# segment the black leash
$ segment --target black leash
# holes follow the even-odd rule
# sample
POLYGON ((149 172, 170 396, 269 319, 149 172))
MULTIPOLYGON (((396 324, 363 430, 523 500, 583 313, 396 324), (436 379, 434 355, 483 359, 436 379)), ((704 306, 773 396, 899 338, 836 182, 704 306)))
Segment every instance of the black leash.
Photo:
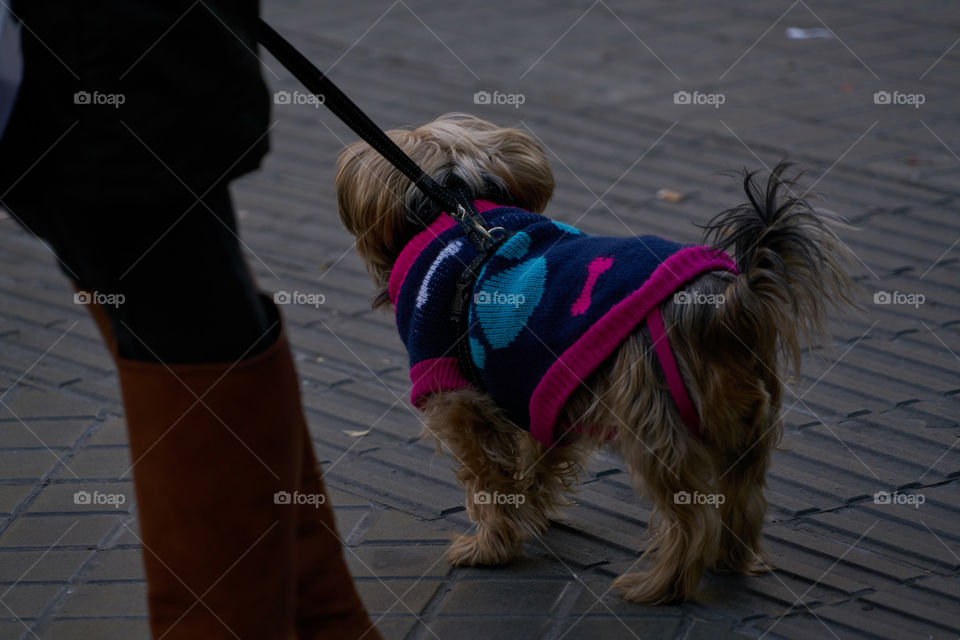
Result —
POLYGON ((457 354, 463 373, 477 388, 481 388, 478 372, 471 356, 467 336, 469 331, 468 314, 474 286, 483 266, 506 236, 500 228, 489 229, 486 222, 474 206, 468 190, 458 180, 452 189, 437 182, 428 175, 406 154, 351 100, 323 73, 266 22, 258 19, 258 41, 311 92, 323 98, 323 104, 365 141, 413 182, 415 186, 435 204, 431 215, 423 216, 424 210, 407 212, 414 222, 426 227, 440 211, 445 211, 459 223, 477 251, 458 279, 455 296, 451 309, 451 321, 458 329, 457 354))
MULTIPOLYGON (((258 19, 258 41, 311 92, 323 98, 323 104, 365 141, 413 182, 416 187, 436 204, 440 211, 445 211, 460 223, 468 237, 481 253, 488 253, 500 241, 488 229, 485 219, 477 212, 470 198, 453 192, 430 177, 406 154, 348 97, 322 72, 266 22, 258 19)), ((418 219, 418 223, 426 225, 430 222, 418 219)))

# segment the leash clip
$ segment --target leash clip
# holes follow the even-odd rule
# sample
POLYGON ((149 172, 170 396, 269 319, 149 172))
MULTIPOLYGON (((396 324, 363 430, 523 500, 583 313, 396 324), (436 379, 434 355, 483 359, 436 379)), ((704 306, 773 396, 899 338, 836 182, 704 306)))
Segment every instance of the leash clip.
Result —
POLYGON ((456 211, 452 216, 460 223, 468 226, 470 230, 480 235, 482 239, 483 248, 488 249, 498 245, 502 240, 504 236, 496 237, 494 233, 499 232, 505 235, 505 229, 499 226, 487 230, 483 220, 474 214, 458 202, 456 211))

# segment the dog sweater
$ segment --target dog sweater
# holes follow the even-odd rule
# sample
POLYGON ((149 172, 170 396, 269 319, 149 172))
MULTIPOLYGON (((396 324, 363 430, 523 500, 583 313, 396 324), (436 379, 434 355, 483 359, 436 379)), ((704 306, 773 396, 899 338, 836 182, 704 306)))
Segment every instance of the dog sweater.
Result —
MULTIPOLYGON (((468 313, 469 350, 482 387, 515 424, 526 429, 546 447, 554 444, 557 416, 578 385, 585 381, 654 308, 693 278, 711 270, 736 270, 733 261, 724 253, 702 246, 686 246, 654 236, 615 238, 588 236, 574 227, 519 209, 477 200, 475 205, 490 227, 502 227, 511 235, 486 262, 475 283, 468 313)), ((456 346, 460 330, 450 318, 458 278, 477 252, 455 220, 443 213, 402 249, 390 274, 388 294, 396 309, 397 328, 410 356, 411 402, 420 408, 429 394, 472 387, 459 366, 456 346)))

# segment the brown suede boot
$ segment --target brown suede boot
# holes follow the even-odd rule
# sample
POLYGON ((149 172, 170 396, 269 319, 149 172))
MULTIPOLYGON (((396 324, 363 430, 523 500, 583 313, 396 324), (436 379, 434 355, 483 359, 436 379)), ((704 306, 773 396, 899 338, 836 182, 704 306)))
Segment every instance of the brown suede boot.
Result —
POLYGON ((356 591, 344 561, 332 511, 328 503, 301 408, 297 376, 283 332, 269 350, 236 364, 172 365, 136 362, 118 357, 109 322, 101 308, 91 304, 91 311, 118 366, 128 422, 153 634, 167 638, 293 638, 316 638, 380 640, 356 591), (296 495, 315 497, 296 505, 296 495))
MULTIPOLYGON (((306 506, 299 508, 298 537, 296 627, 299 640, 325 640, 329 638, 345 638, 369 640, 381 640, 381 636, 371 622, 357 592, 340 550, 343 544, 338 534, 329 500, 325 500, 319 509, 306 506), (337 549, 337 554, 331 553, 330 549, 337 549)), ((300 490, 303 494, 327 495, 305 424, 302 431, 305 439, 300 490)))
POLYGON ((154 636, 168 639, 233 638, 290 639, 294 628, 297 509, 275 500, 274 495, 298 489, 303 442, 298 423, 298 382, 289 360, 285 342, 280 340, 265 352, 236 364, 168 365, 117 359, 127 421, 148 589, 151 626, 154 636))

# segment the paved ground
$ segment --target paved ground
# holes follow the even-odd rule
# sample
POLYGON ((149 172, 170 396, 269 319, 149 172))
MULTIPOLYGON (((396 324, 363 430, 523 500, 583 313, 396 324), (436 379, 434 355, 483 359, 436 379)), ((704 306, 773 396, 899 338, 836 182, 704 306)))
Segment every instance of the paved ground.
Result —
MULTIPOLYGON (((655 609, 624 603, 608 591, 610 578, 631 566, 643 544, 649 504, 633 495, 620 461, 603 455, 594 462, 575 506, 527 551, 526 559, 498 569, 451 569, 442 559, 448 533, 468 527, 448 463, 416 438, 420 423, 408 405, 405 357, 389 316, 369 311, 372 288, 337 221, 332 190, 333 158, 353 136, 327 113, 307 106, 277 105, 272 154, 262 171, 239 182, 235 191, 251 259, 263 289, 323 293, 325 305, 286 308, 316 448, 328 472, 339 523, 364 598, 387 638, 722 638, 727 637, 956 638, 960 630, 960 428, 960 285, 960 129, 955 118, 960 91, 960 12, 952 2, 741 2, 591 1, 447 3, 437 0, 318 3, 266 1, 265 14, 384 126, 421 122, 447 111, 468 111, 532 130, 548 150, 559 184, 549 215, 593 232, 664 234, 692 242, 696 223, 740 200, 735 184, 717 171, 771 164, 786 154, 811 170, 808 181, 857 226, 842 235, 856 253, 864 313, 831 322, 832 343, 805 361, 804 377, 787 403, 787 436, 769 478, 771 507, 765 533, 777 571, 759 578, 708 575, 695 602, 655 609), (523 95, 523 105, 473 103, 477 91, 523 95), (874 304, 875 293, 923 294, 923 304, 874 304), (787 27, 827 29, 828 38, 789 39, 787 27), (877 491, 901 492, 908 505, 877 504, 877 491), (661 187, 686 194, 680 205, 657 200, 661 187), (706 104, 674 104, 678 90, 706 104)), ((47 250, 9 220, 1 220, 0 252, 0 638, 145 638, 143 583, 122 416, 112 363, 47 250), (73 504, 75 491, 121 492, 128 500, 120 509, 73 504)), ((267 77, 278 91, 298 88, 269 57, 267 77)))

